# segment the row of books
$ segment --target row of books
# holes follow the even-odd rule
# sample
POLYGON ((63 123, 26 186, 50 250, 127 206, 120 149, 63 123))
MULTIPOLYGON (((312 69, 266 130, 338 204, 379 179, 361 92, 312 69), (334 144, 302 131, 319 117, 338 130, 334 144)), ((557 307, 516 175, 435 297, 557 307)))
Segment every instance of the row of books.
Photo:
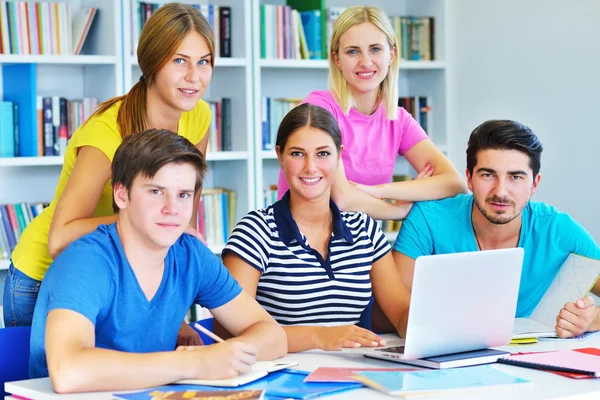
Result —
MULTIPOLYGON (((261 105, 262 137, 262 150, 273 150, 275 147, 277 132, 280 123, 284 116, 292 109, 301 103, 302 99, 294 98, 278 98, 262 97, 261 105)), ((419 96, 421 97, 402 97, 398 99, 398 105, 406 109, 421 126, 427 132, 429 128, 428 116, 431 109, 431 97, 419 96)))
MULTIPOLYGON (((53 156, 64 155, 67 143, 77 128, 82 125, 98 106, 98 100, 94 98, 86 98, 78 100, 70 100, 57 96, 44 97, 37 95, 36 100, 37 126, 37 154, 28 156, 53 156)), ((0 157, 16 157, 23 156, 20 152, 21 131, 19 121, 19 103, 3 100, 0 104, 0 157)))
POLYGON ((38 204, 20 203, 0 206, 0 259, 8 260, 18 241, 22 233, 26 227, 48 204, 36 203, 38 204))
POLYGON ((430 128, 429 120, 429 116, 432 109, 431 104, 432 102, 430 97, 421 96, 417 97, 400 97, 398 100, 398 106, 404 108, 407 112, 411 114, 414 119, 420 124, 424 131, 428 133, 430 128))
POLYGON ((321 10, 298 11, 287 5, 278 5, 262 4, 260 8, 261 32, 261 58, 266 59, 326 59, 328 55, 323 53, 323 43, 324 39, 329 43, 333 23, 344 8, 338 7, 327 8, 325 23, 327 27, 328 37, 323 38, 321 10))
MULTIPOLYGON (((194 4, 193 6, 199 10, 209 23, 213 31, 215 43, 214 57, 232 57, 231 52, 231 28, 231 7, 208 4, 194 4)), ((134 52, 137 47, 138 40, 143 26, 150 17, 162 4, 143 2, 132 0, 132 48, 134 52)))
POLYGON ((209 138, 208 147, 208 151, 212 152, 223 151, 232 151, 232 129, 231 98, 223 98, 219 101, 207 101, 211 110, 212 117, 208 132, 209 138))
POLYGON ((226 243, 232 230, 237 222, 236 217, 237 197, 236 192, 228 189, 220 188, 214 188, 212 189, 203 189, 198 208, 197 221, 197 225, 199 232, 203 234, 209 246, 222 245, 226 243))
POLYGON ((12 1, 0 1, 0 49, 2 54, 68 55, 79 54, 96 12, 96 8, 81 8, 72 19, 70 3, 63 3, 12 1))
POLYGON ((271 185, 270 184, 269 189, 265 189, 263 192, 263 207, 265 208, 274 203, 278 200, 277 197, 278 192, 277 185, 271 185))
POLYGON ((390 17, 398 42, 398 57, 403 60, 422 61, 430 61, 435 59, 434 47, 434 17, 397 16, 390 17))
POLYGON ((278 128, 281 121, 289 111, 301 103, 302 99, 296 98, 272 98, 263 96, 261 101, 262 141, 262 146, 263 150, 273 150, 275 146, 278 128))

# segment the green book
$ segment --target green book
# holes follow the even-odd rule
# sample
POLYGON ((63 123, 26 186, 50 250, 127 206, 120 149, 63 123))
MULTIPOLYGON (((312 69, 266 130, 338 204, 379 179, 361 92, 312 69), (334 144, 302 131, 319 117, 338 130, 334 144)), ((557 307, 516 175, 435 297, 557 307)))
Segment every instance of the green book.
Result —
POLYGON ((298 11, 320 10, 321 20, 321 33, 322 59, 328 59, 327 37, 326 16, 326 4, 325 0, 287 0, 287 5, 298 11))

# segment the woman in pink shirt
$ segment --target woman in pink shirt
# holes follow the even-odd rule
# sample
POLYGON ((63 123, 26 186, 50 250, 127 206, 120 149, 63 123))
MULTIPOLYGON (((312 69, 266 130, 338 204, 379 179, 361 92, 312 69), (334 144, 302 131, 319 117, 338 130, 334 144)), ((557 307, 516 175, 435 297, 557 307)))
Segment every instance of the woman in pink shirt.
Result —
MULTIPOLYGON (((332 198, 342 210, 360 211, 378 219, 403 219, 409 211, 411 202, 444 198, 466 191, 466 183, 447 158, 428 138, 424 131, 408 112, 397 106, 399 65, 397 53, 397 40, 387 15, 378 7, 356 6, 345 10, 334 24, 330 49, 329 70, 329 91, 314 91, 303 101, 325 108, 334 115, 341 129, 345 150, 342 155, 343 164, 332 188, 332 198), (389 183, 392 178, 396 155, 404 156, 419 173, 421 179, 404 182, 389 183), (393 205, 380 199, 393 199, 402 201, 397 205, 393 205)), ((278 193, 280 199, 290 187, 280 171, 278 193)))

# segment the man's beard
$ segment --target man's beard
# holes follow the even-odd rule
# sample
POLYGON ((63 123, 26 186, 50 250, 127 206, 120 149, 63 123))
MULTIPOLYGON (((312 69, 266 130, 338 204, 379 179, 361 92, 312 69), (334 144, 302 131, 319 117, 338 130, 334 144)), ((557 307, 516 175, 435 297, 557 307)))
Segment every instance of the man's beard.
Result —
POLYGON ((485 200, 485 203, 495 203, 508 204, 514 208, 515 212, 513 215, 501 214, 491 214, 483 207, 481 205, 474 195, 474 202, 476 206, 481 213, 490 223, 497 225, 504 225, 509 223, 521 215, 523 208, 517 209, 515 202, 512 201, 506 198, 502 198, 495 196, 493 196, 485 200))

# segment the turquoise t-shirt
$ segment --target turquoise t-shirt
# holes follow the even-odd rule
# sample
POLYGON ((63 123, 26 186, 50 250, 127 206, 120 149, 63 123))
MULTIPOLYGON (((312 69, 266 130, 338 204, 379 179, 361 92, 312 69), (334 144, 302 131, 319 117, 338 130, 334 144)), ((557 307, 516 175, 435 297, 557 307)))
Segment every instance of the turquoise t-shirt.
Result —
MULTIPOLYGON (((588 232, 567 214, 543 203, 530 201, 523 211, 521 232, 518 246, 524 249, 524 258, 516 317, 526 317, 531 314, 569 254, 574 253, 596 259, 600 259, 600 248, 588 232)), ((473 198, 472 194, 462 194, 455 197, 441 200, 415 203, 408 216, 402 224, 401 229, 394 244, 394 250, 414 259, 423 255, 441 254, 476 251, 478 248, 471 221, 473 198)))

